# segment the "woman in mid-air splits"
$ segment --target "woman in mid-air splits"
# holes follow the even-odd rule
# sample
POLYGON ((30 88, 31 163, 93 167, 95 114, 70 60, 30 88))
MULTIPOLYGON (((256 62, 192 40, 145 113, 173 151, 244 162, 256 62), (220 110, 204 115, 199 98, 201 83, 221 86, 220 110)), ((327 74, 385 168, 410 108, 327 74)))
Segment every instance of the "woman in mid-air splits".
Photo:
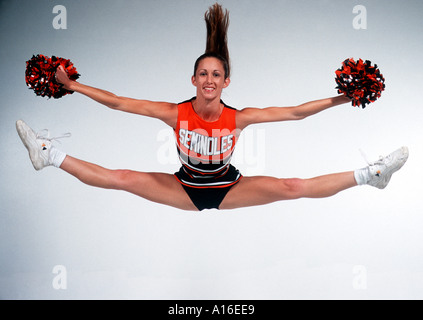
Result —
POLYGON ((235 145, 242 130, 252 124, 277 121, 300 120, 329 108, 352 101, 344 95, 314 101, 291 107, 246 108, 238 110, 228 106, 221 100, 222 90, 230 85, 230 68, 227 44, 228 13, 216 4, 206 12, 207 40, 206 52, 197 59, 191 81, 196 88, 196 97, 181 103, 154 102, 121 97, 106 91, 88 86, 69 79, 63 67, 59 67, 56 73, 56 79, 66 89, 80 93, 112 109, 160 119, 174 129, 179 157, 182 163, 180 170, 174 174, 138 172, 127 170, 111 170, 72 157, 52 146, 52 139, 37 135, 22 119, 16 122, 17 131, 29 153, 34 169, 39 170, 46 166, 53 165, 76 177, 85 184, 101 188, 123 190, 152 201, 185 210, 228 209, 267 204, 276 201, 303 198, 319 198, 332 196, 343 190, 359 185, 367 184, 382 189, 386 187, 393 173, 401 168, 408 158, 408 149, 403 146, 389 155, 364 168, 353 171, 325 175, 309 179, 282 179, 264 176, 243 177, 237 169, 230 164, 235 145))

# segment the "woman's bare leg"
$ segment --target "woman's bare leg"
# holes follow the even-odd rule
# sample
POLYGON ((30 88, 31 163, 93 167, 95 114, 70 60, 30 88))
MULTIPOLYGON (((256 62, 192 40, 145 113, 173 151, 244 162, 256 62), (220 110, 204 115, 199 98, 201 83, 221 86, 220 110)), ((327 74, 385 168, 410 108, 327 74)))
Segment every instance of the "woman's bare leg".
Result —
POLYGON ((113 189, 127 191, 151 201, 171 206, 185 210, 198 210, 194 205, 183 188, 173 175, 162 173, 151 173, 139 172, 128 170, 110 170, 97 165, 74 158, 68 155, 60 166, 64 171, 72 175, 87 185, 108 189, 113 189))
MULTIPOLYGON (((62 169, 87 184, 98 187, 112 189, 124 190, 153 201, 186 210, 197 210, 183 188, 173 175, 161 173, 145 173, 126 170, 110 170, 69 156, 51 146, 51 141, 58 138, 49 139, 41 137, 37 134, 22 120, 18 120, 15 125, 20 138, 27 149, 32 163, 36 170, 40 170, 47 166, 53 165, 62 169)), ((409 153, 407 147, 401 147, 390 154, 365 168, 354 171, 327 175, 309 179, 280 179, 269 177, 245 177, 230 190, 221 204, 220 209, 226 209, 265 204, 281 200, 296 199, 304 197, 313 198, 329 197, 341 191, 359 184, 366 184, 383 190, 390 181, 392 174, 399 170, 407 161, 409 153)))
POLYGON ((302 198, 319 198, 330 197, 343 190, 356 186, 357 183, 354 177, 354 171, 341 173, 331 174, 308 179, 281 179, 270 177, 261 176, 253 177, 243 177, 239 183, 230 190, 220 205, 220 209, 235 209, 233 208, 262 205, 282 200, 288 200, 302 198))

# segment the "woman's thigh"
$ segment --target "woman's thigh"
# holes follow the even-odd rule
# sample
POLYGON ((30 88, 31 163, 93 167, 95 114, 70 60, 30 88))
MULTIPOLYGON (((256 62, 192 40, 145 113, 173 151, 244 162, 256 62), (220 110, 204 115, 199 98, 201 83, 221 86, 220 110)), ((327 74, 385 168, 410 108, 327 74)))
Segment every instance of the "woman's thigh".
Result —
POLYGON ((120 181, 120 185, 119 189, 129 192, 154 202, 178 208, 184 210, 198 211, 181 185, 172 174, 149 172, 141 172, 121 170, 117 172, 120 181))
POLYGON ((222 209, 232 209, 236 208, 268 204, 276 201, 294 199, 301 197, 303 186, 303 180, 299 179, 280 179, 272 177, 262 176, 257 176, 253 177, 243 177, 228 193, 222 202, 219 208, 222 209))

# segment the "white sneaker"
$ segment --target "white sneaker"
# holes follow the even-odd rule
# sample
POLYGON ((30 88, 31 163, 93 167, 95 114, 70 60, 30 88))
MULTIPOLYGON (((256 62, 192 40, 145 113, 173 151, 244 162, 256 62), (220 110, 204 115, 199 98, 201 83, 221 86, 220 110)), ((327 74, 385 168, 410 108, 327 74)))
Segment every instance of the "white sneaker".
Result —
MULTIPOLYGON (((70 136, 70 134, 66 134, 61 137, 53 138, 40 135, 40 133, 35 133, 23 120, 18 120, 16 123, 16 128, 20 138, 27 149, 29 153, 30 158, 33 165, 36 170, 40 170, 47 166, 53 165, 53 161, 51 160, 50 153, 52 146, 52 140, 56 140, 60 138, 70 136)), ((47 130, 40 131, 42 132, 45 131, 49 135, 47 130)))
POLYGON ((391 178, 392 174, 399 170, 403 166, 407 160, 409 155, 408 147, 402 147, 385 157, 382 157, 377 161, 369 165, 368 169, 370 174, 370 179, 367 184, 375 187, 380 189, 384 189, 388 184, 391 178))

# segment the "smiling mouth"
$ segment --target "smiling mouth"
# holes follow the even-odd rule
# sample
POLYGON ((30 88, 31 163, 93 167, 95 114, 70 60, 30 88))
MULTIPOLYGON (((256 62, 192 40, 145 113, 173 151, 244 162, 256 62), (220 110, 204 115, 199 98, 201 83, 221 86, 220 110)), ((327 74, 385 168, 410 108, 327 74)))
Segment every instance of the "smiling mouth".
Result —
POLYGON ((209 93, 213 92, 214 90, 215 92, 215 88, 205 87, 204 90, 205 91, 209 93))

